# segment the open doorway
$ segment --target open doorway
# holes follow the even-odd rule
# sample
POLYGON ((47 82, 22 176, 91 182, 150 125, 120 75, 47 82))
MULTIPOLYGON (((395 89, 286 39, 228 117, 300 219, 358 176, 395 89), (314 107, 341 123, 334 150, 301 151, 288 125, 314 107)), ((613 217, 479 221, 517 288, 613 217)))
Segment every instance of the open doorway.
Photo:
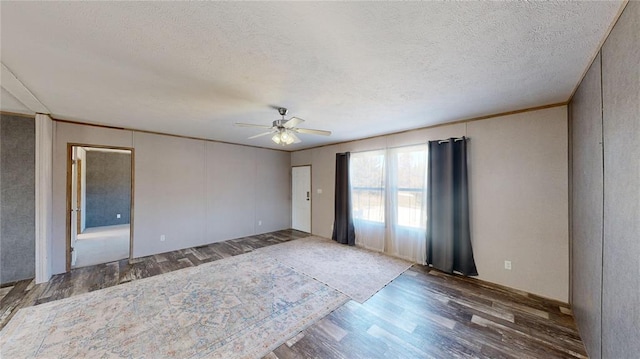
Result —
POLYGON ((67 184, 68 191, 67 200, 68 210, 67 233, 67 270, 130 258, 132 245, 133 171, 133 150, 129 148, 112 148, 88 145, 69 144, 68 149, 67 184))

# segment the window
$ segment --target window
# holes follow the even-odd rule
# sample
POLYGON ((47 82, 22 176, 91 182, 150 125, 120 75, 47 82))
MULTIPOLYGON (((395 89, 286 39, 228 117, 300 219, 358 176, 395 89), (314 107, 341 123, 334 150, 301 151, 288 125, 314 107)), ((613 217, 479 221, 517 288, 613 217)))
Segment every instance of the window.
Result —
POLYGON ((394 172, 396 185, 393 189, 397 207, 395 220, 398 225, 403 226, 419 228, 426 228, 426 214, 423 208, 426 208, 426 188, 425 184, 426 176, 426 166, 427 162, 425 146, 414 146, 410 147, 397 148, 390 150, 390 156, 396 157, 392 161, 396 163, 395 171, 390 170, 390 174, 394 172))
POLYGON ((353 217, 357 219, 375 222, 384 223, 384 205, 385 201, 384 180, 385 156, 383 151, 368 151, 370 152, 352 153, 350 161, 351 189, 353 217))
POLYGON ((389 254, 424 264, 426 255, 426 192, 427 144, 422 145, 402 147, 385 150, 352 153, 350 163, 352 209, 356 234, 356 244, 374 250, 383 251, 389 254))

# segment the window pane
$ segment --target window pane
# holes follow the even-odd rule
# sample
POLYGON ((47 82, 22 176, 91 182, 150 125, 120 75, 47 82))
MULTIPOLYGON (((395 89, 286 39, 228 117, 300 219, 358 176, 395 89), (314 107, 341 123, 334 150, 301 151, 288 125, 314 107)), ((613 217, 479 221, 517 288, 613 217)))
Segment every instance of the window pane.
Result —
POLYGON ((384 222, 384 193, 382 189, 374 190, 370 190, 353 188, 352 197, 353 215, 354 219, 359 219, 377 222, 384 222))
POLYGON ((423 200, 423 192, 417 190, 413 191, 409 190, 399 190, 397 199, 398 207, 398 225, 403 226, 422 228, 426 226, 426 220, 423 224, 423 212, 422 208, 423 200))
POLYGON ((354 219, 358 219, 384 223, 384 173, 385 163, 384 152, 380 151, 370 151, 368 152, 352 153, 350 161, 350 167, 352 202, 352 206, 354 219))
POLYGON ((427 149, 426 145, 393 149, 393 153, 396 166, 395 180, 396 178, 397 224, 401 226, 421 228, 426 228, 425 193, 426 195, 425 181, 427 158, 427 149))

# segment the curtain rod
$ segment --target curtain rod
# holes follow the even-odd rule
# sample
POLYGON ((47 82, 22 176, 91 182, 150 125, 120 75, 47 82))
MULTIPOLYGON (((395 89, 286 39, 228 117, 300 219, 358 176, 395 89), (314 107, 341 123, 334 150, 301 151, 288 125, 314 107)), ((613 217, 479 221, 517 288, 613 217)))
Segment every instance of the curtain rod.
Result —
MULTIPOLYGON (((465 136, 466 137, 453 138, 454 142, 465 140, 467 140, 470 138, 465 136)), ((445 139, 447 140, 440 140, 439 139, 438 144, 447 143, 451 140, 449 139, 445 139)))
MULTIPOLYGON (((432 141, 427 140, 427 142, 417 143, 405 145, 391 146, 390 146, 379 148, 370 149, 354 151, 353 150, 347 151, 353 153, 358 153, 378 151, 383 151, 407 147, 415 147, 423 145, 428 145, 428 143, 432 141)), ((454 141, 460 141, 464 139, 466 140, 470 140, 470 137, 465 136, 463 137, 454 138, 454 141)), ((449 139, 445 140, 433 140, 433 141, 437 141, 439 144, 449 142, 449 139)))

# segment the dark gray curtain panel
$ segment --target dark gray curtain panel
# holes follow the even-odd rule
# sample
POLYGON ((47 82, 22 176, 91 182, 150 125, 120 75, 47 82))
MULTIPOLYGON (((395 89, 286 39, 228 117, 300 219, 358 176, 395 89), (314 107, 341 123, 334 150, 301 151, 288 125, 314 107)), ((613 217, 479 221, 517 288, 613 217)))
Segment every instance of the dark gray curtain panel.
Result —
POLYGON ((342 244, 355 245, 355 231, 353 222, 350 186, 349 164, 350 152, 336 154, 335 189, 335 206, 334 210, 335 216, 332 237, 332 239, 342 244))
POLYGON ((450 273, 455 271, 468 276, 478 275, 473 256, 470 234, 469 214, 466 137, 460 139, 451 139, 443 141, 429 141, 428 178, 427 192, 428 196, 427 217, 427 263, 439 270, 450 273))

